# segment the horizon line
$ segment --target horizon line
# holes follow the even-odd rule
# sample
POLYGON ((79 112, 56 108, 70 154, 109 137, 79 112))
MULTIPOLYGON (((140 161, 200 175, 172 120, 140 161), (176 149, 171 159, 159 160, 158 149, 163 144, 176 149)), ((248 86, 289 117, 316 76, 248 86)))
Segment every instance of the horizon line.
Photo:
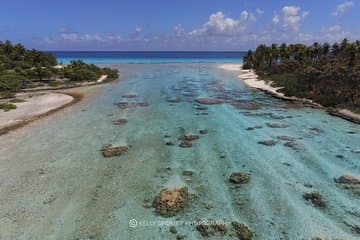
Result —
POLYGON ((137 52, 141 53, 148 52, 183 52, 194 53, 198 52, 200 53, 204 52, 223 53, 227 53, 242 52, 246 52, 249 50, 245 50, 227 51, 219 51, 215 50, 207 51, 197 50, 191 51, 173 50, 153 50, 146 51, 148 50, 143 51, 139 50, 40 50, 39 48, 39 51, 50 52, 129 52, 133 53, 137 52))

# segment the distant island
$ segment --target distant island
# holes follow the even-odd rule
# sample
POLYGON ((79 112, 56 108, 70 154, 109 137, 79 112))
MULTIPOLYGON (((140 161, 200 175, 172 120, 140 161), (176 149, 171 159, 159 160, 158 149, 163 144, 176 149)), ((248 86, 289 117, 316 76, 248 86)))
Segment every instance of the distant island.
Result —
POLYGON ((316 42, 312 46, 307 46, 303 44, 292 44, 288 45, 284 43, 279 46, 275 43, 270 46, 260 45, 253 51, 249 50, 243 60, 243 69, 254 69, 259 78, 265 80, 273 86, 278 88, 285 96, 294 96, 300 98, 309 99, 326 107, 337 108, 346 108, 356 113, 360 113, 360 41, 350 43, 346 38, 340 43, 335 43, 331 45, 328 43, 320 44, 316 42))
MULTIPOLYGON (((68 88, 85 85, 99 83, 107 79, 116 79, 119 77, 117 69, 101 68, 93 64, 87 64, 81 61, 73 61, 69 64, 65 65, 59 65, 56 59, 52 54, 39 51, 33 49, 29 50, 20 44, 12 44, 10 41, 0 42, 0 99, 13 98, 18 91, 30 91, 68 88)), ((7 102, 0 102, 0 109, 10 110, 17 107, 13 104, 19 100, 11 100, 7 102)))

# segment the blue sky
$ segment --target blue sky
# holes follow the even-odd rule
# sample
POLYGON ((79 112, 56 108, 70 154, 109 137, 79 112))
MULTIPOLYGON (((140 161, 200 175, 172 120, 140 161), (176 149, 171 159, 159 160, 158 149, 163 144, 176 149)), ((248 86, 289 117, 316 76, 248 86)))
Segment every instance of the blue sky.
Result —
POLYGON ((220 51, 245 50, 256 47, 260 43, 302 42, 307 43, 327 41, 331 43, 346 37, 352 40, 360 39, 360 0, 328 0, 324 1, 310 0, 295 1, 269 0, 180 0, 176 1, 164 0, 89 0, 85 1, 75 0, 63 0, 59 1, 41 0, 24 1, 12 0, 3 2, 0 11, 0 40, 9 40, 22 43, 27 47, 45 50, 118 50, 127 51, 160 50, 209 50, 220 51))

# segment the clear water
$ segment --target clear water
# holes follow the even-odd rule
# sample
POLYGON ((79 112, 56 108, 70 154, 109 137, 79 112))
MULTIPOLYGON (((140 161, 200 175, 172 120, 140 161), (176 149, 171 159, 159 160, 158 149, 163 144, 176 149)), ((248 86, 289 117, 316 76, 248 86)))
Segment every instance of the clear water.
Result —
POLYGON ((51 52, 57 59, 59 63, 67 64, 74 60, 81 60, 88 63, 98 64, 111 63, 179 63, 190 62, 197 63, 204 62, 202 63, 221 62, 234 62, 241 63, 245 52, 118 52, 114 51, 106 52, 86 52, 68 51, 64 52, 58 51, 54 51, 56 52, 51 52))
MULTIPOLYGON (((176 221, 178 234, 186 235, 188 239, 204 239, 196 229, 187 223, 198 220, 222 220, 226 222, 236 220, 249 226, 256 234, 254 239, 310 239, 314 237, 325 239, 359 239, 359 235, 343 222, 358 225, 360 221, 360 203, 359 194, 335 184, 333 178, 346 174, 360 178, 360 126, 331 116, 320 110, 305 108, 294 108, 280 101, 248 88, 237 78, 236 74, 216 68, 216 64, 182 63, 162 64, 116 64, 121 73, 121 80, 104 86, 92 97, 49 117, 1 137, 0 162, 0 236, 6 239, 175 239, 175 235, 169 232, 169 221, 176 221), (166 218, 156 215, 153 208, 143 207, 151 201, 164 186, 184 186, 195 196, 188 207, 174 217, 166 218), (208 110, 199 111, 194 108, 194 98, 219 94, 218 89, 244 104, 239 108, 226 104, 208 106, 208 110), (200 137, 192 148, 179 148, 177 139, 183 131, 196 133, 205 127, 210 132, 200 137), (127 154, 113 158, 103 158, 100 149, 107 144, 131 146, 127 154), (298 151, 283 145, 284 141, 279 140, 275 146, 264 146, 256 143, 261 140, 275 139, 282 135, 294 137, 299 147, 298 151), (328 206, 320 210, 302 198, 303 193, 319 191, 328 206), (251 177, 250 183, 236 187, 227 180, 233 171, 248 172, 251 177), (150 106, 122 110, 113 104, 122 101, 147 101, 150 106), (111 121, 125 117, 130 121, 125 125, 115 126, 111 121), (166 101, 167 96, 179 96, 183 101, 172 104, 166 101), (288 128, 270 128, 265 123, 286 123, 288 128), (121 94, 134 91, 139 96, 134 99, 124 99, 121 94), (166 146, 164 134, 168 134, 176 146, 166 146), (183 169, 195 172, 192 177, 182 176, 183 169), (139 225, 134 228, 129 227, 130 219, 136 219, 139 225), (182 95, 182 91, 192 91, 195 97, 187 97, 182 95), (261 108, 251 110, 246 107, 255 102, 261 108), (262 128, 249 131, 244 129, 260 124, 262 128), (196 115, 205 111, 209 115, 196 115), (42 167, 45 173, 37 174, 42 167), (206 205, 214 206, 207 210, 206 205), (54 201, 43 204, 49 199, 54 201), (211 89, 216 84, 217 90, 211 89)), ((224 238, 217 236, 209 239, 231 239, 228 233, 224 238)))

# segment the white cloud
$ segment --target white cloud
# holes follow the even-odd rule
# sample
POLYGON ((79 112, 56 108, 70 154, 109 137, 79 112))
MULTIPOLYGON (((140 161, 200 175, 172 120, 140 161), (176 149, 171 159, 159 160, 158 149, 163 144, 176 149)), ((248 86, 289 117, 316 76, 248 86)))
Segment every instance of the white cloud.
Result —
POLYGON ((277 15, 274 15, 273 19, 272 17, 272 21, 274 24, 278 24, 280 21, 279 15, 275 14, 277 15))
POLYGON ((353 1, 347 1, 338 5, 337 6, 336 11, 332 14, 335 16, 339 16, 346 12, 347 10, 355 5, 353 1))
POLYGON ((264 14, 264 10, 260 9, 261 8, 256 8, 256 12, 259 16, 260 15, 264 14))
POLYGON ((313 41, 314 39, 313 35, 305 33, 298 33, 296 39, 298 41, 304 43, 308 43, 313 41))
POLYGON ((282 22, 283 30, 287 32, 288 31, 295 31, 295 32, 299 31, 301 21, 306 18, 309 14, 309 12, 307 11, 301 11, 301 8, 297 6, 284 6, 281 10, 281 14, 275 14, 272 19, 272 22, 275 24, 282 22))
POLYGON ((332 26, 328 28, 328 32, 340 32, 342 29, 343 28, 339 25, 336 25, 332 26))
POLYGON ((254 14, 245 10, 240 13, 240 19, 235 19, 227 17, 220 11, 210 15, 209 19, 201 28, 191 31, 189 35, 202 36, 226 36, 237 35, 245 31, 247 27, 247 24, 251 21, 256 21, 256 18, 254 14))
POLYGON ((138 26, 136 26, 133 32, 130 37, 131 39, 136 40, 140 40, 141 36, 140 36, 143 30, 142 27, 138 26))
POLYGON ((250 20, 255 22, 257 20, 256 16, 252 13, 250 13, 250 17, 249 18, 250 20))
POLYGON ((54 38, 50 37, 46 37, 42 40, 47 43, 54 43, 58 41, 73 42, 104 42, 117 41, 121 41, 122 39, 120 36, 112 33, 105 34, 93 33, 84 33, 82 34, 74 32, 66 28, 63 28, 59 29, 59 36, 54 38))
POLYGON ((175 35, 179 37, 184 35, 185 34, 185 30, 183 26, 181 24, 177 24, 174 28, 174 31, 175 35))

